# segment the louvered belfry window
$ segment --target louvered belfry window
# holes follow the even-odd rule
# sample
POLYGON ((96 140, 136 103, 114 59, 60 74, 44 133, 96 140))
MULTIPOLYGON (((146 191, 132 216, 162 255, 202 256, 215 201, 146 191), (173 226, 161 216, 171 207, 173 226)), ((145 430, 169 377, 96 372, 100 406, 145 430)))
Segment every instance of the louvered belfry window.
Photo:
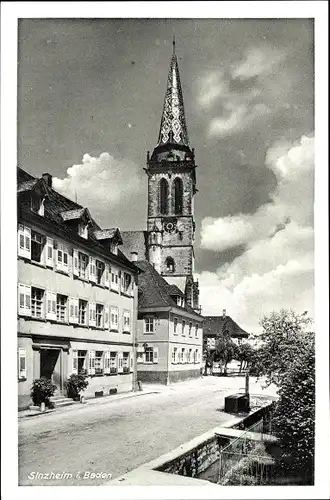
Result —
POLYGON ((162 178, 160 181, 160 187, 159 185, 160 193, 160 213, 164 215, 168 215, 168 184, 166 180, 167 179, 162 178))

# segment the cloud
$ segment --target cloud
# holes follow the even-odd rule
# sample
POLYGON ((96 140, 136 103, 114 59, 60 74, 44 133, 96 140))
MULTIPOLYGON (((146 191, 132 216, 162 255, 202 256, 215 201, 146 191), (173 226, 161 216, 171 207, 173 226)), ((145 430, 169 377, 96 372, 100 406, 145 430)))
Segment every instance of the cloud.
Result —
POLYGON ((53 180, 53 185, 55 189, 64 195, 74 200, 77 194, 77 201, 90 209, 92 214, 107 213, 109 209, 115 207, 121 203, 127 204, 127 200, 141 189, 141 181, 138 175, 138 168, 134 163, 129 160, 116 159, 107 152, 103 152, 99 157, 93 157, 88 154, 84 154, 81 164, 75 165, 67 169, 67 176, 63 179, 55 177, 53 180))
POLYGON ((255 328, 258 321, 263 314, 273 309, 294 307, 299 311, 306 309, 313 313, 313 271, 314 265, 313 248, 314 244, 313 221, 313 179, 314 157, 314 137, 304 137, 293 143, 283 141, 270 148, 266 153, 265 168, 271 169, 276 177, 277 185, 270 202, 263 205, 253 214, 237 214, 218 219, 209 217, 202 220, 201 235, 201 247, 215 252, 227 251, 241 244, 245 250, 230 263, 219 268, 216 273, 204 273, 200 274, 201 300, 206 312, 217 314, 224 307, 246 325, 255 328))
POLYGON ((238 133, 254 123, 264 121, 281 105, 278 99, 280 89, 287 89, 291 83, 290 79, 283 86, 283 76, 280 71, 281 63, 285 60, 286 54, 269 47, 253 47, 246 50, 243 58, 235 64, 231 64, 224 70, 204 75, 199 82, 199 93, 197 102, 201 109, 216 115, 211 118, 208 131, 209 136, 223 137, 238 133))
POLYGON ((258 76, 263 76, 271 73, 274 69, 284 58, 284 54, 272 48, 266 47, 261 48, 255 47, 245 52, 245 57, 237 64, 231 66, 231 75, 233 79, 237 78, 243 80, 252 78, 258 76))

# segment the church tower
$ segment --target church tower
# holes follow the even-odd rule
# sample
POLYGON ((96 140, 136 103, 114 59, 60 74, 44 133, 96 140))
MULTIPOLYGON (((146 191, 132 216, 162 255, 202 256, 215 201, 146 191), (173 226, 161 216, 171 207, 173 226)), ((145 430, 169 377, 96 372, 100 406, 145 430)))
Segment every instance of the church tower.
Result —
POLYGON ((187 303, 197 310, 199 309, 198 284, 193 278, 194 266, 194 239, 195 233, 194 210, 194 196, 196 192, 196 182, 194 150, 190 148, 186 124, 183 99, 178 63, 175 51, 175 41, 173 41, 173 50, 167 82, 164 104, 159 133, 158 142, 151 155, 148 151, 146 173, 148 177, 147 253, 148 260, 163 277, 171 284, 177 285, 185 294, 187 303))

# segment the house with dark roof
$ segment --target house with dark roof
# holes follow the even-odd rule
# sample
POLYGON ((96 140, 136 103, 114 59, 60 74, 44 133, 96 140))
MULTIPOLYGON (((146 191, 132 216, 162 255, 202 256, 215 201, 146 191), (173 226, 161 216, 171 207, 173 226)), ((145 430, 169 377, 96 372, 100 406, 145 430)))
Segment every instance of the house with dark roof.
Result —
POLYGON ((168 283, 158 272, 152 264, 145 260, 138 260, 134 262, 140 271, 138 278, 138 291, 137 352, 137 379, 143 382, 167 384, 185 379, 199 377, 201 373, 203 331, 202 327, 203 317, 192 308, 185 300, 185 295, 178 286, 168 283))
POLYGON ((85 393, 86 397, 132 390, 136 381, 136 362, 137 282, 139 270, 120 250, 122 240, 119 228, 101 229, 92 217, 90 211, 55 191, 52 186, 52 176, 48 173, 37 179, 18 167, 17 178, 18 225, 18 392, 21 403, 28 400, 33 380, 42 377, 50 378, 57 388, 57 395, 65 398, 67 378, 72 374, 83 374, 87 376, 89 384, 85 393))
POLYGON ((226 310, 223 310, 222 316, 204 316, 203 332, 203 336, 204 352, 207 347, 211 351, 215 349, 216 339, 223 335, 228 335, 231 337, 232 341, 239 345, 245 340, 246 341, 250 335, 240 327, 231 317, 226 314, 226 310))

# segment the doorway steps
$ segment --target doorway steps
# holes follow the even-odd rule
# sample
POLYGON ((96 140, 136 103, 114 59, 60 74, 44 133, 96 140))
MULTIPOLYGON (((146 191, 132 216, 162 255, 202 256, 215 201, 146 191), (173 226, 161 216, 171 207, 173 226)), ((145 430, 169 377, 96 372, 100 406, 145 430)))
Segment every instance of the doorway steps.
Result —
POLYGON ((74 404, 74 400, 71 398, 65 397, 61 395, 55 395, 51 397, 50 400, 54 405, 55 408, 61 407, 74 404))

